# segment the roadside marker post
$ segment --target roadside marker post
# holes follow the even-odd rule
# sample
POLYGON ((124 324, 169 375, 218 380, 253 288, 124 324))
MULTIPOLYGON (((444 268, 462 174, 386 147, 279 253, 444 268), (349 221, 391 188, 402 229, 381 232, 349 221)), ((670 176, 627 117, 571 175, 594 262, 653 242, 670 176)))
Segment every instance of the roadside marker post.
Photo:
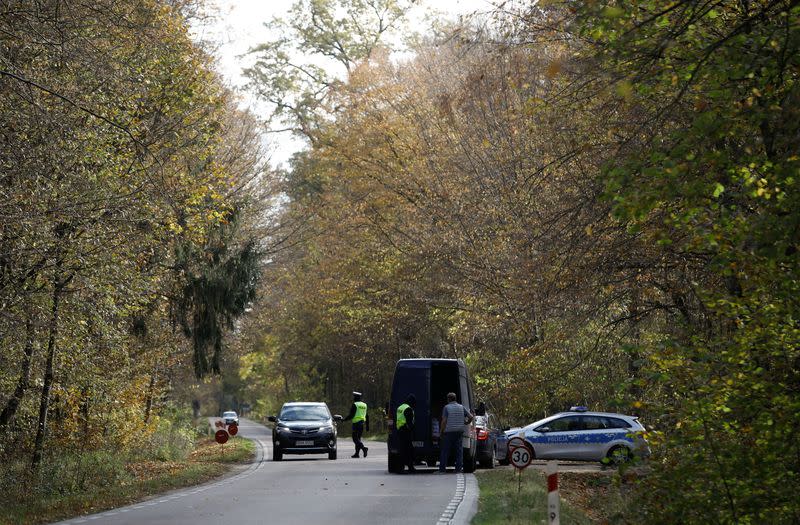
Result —
POLYGON ((560 505, 558 485, 558 465, 556 461, 548 461, 546 467, 548 494, 548 525, 560 525, 560 505))

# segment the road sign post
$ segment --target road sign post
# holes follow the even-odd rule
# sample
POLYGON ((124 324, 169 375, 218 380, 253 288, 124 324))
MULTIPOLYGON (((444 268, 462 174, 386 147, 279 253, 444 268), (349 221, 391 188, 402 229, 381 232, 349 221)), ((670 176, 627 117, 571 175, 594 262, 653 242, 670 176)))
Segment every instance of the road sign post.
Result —
POLYGON ((533 454, 528 444, 521 438, 516 437, 508 443, 516 445, 510 449, 510 461, 517 471, 518 475, 518 494, 521 490, 521 476, 522 472, 531 462, 533 454), (519 445, 518 439, 524 444, 519 445))
POLYGON ((556 461, 547 461, 546 469, 548 492, 548 525, 559 525, 560 521, 560 505, 558 485, 558 465, 556 461))

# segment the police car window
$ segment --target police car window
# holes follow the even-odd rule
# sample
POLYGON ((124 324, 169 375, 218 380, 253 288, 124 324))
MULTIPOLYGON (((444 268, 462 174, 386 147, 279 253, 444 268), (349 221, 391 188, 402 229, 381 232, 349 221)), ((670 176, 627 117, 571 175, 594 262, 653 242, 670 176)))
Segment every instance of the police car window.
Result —
POLYGON ((607 427, 616 429, 621 428, 628 428, 629 424, 619 418, 607 417, 603 419, 607 420, 607 427))
POLYGON ((601 417, 597 416, 582 416, 583 426, 585 430, 597 430, 609 428, 606 422, 606 418, 601 417))
POLYGON ((560 432, 580 430, 581 426, 578 416, 570 416, 568 417, 560 418, 550 422, 543 426, 549 427, 551 432, 560 432))

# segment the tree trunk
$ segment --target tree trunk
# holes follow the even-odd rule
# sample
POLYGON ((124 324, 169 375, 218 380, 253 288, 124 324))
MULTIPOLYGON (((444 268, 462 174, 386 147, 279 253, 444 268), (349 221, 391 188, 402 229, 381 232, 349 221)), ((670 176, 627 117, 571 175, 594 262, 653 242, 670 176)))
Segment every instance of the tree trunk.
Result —
POLYGON ((26 337, 24 347, 24 352, 21 372, 15 390, 13 394, 0 414, 0 430, 5 429, 13 420, 30 382, 31 365, 34 351, 34 334, 33 323, 29 316, 26 319, 26 337))
POLYGON ((156 378, 155 371, 151 376, 148 388, 148 392, 146 402, 144 421, 145 424, 149 423, 151 412, 153 400, 154 390, 156 378))
POLYGON ((54 366, 58 325, 59 305, 62 291, 67 281, 61 281, 61 258, 57 257, 54 270, 51 318, 49 324, 49 335, 47 349, 47 358, 38 419, 37 432, 31 466, 35 470, 41 462, 45 435, 47 430, 47 420, 51 393, 54 376, 54 366))

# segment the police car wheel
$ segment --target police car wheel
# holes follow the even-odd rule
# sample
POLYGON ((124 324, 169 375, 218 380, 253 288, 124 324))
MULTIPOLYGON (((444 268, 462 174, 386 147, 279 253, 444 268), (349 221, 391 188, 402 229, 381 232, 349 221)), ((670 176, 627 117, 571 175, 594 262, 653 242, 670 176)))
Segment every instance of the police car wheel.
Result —
POLYGON ((631 460, 631 451, 626 446, 618 445, 611 448, 607 453, 607 457, 611 464, 616 465, 622 464, 627 462, 631 460))

